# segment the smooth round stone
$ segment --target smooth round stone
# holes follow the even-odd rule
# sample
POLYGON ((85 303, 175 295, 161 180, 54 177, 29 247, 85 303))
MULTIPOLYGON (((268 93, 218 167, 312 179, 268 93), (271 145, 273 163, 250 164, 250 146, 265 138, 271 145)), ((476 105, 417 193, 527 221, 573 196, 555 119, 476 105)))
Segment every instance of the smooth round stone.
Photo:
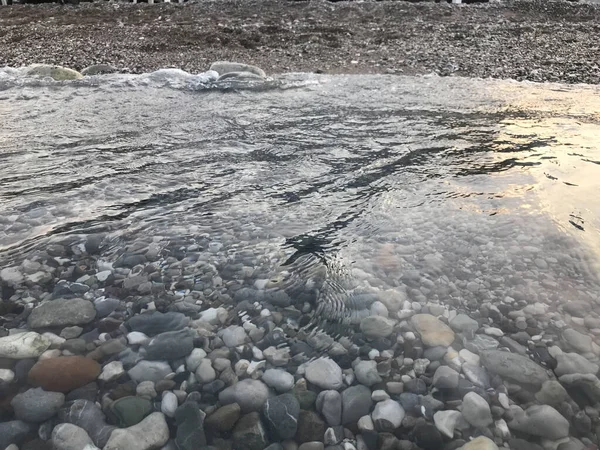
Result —
POLYGON ((337 426, 341 424, 342 414, 342 396, 338 391, 332 390, 327 390, 319 393, 316 400, 316 409, 322 414, 329 426, 337 426))
POLYGON ((148 416, 138 424, 124 429, 117 429, 113 431, 103 450, 141 449, 148 449, 159 448, 166 444, 169 438, 169 429, 163 414, 156 411, 148 416))
POLYGON ((374 390, 372 394, 372 400, 375 402, 379 402, 390 399, 390 397, 386 391, 382 390, 374 390))
POLYGON ((231 431, 241 415, 241 409, 237 403, 232 403, 219 408, 206 418, 205 425, 208 430, 215 430, 219 432, 224 433, 231 431))
POLYGON ((427 314, 415 314, 411 319, 412 324, 421 337, 422 343, 430 347, 439 346, 443 346, 447 347, 451 345, 454 340, 455 335, 451 328, 434 316, 427 314))
POLYGON ((0 358, 17 359, 37 358, 51 346, 51 341, 45 337, 35 332, 26 332, 2 337, 0 337, 0 358))
POLYGON ((178 406, 178 400, 176 395, 169 391, 163 392, 163 397, 161 403, 161 411, 168 417, 175 417, 175 412, 178 406))
POLYGON ((469 392, 464 396, 461 410, 462 414, 466 421, 475 427, 481 428, 489 426, 493 423, 490 407, 486 400, 476 393, 474 392, 469 392))
POLYGON ((405 416, 405 412, 401 405, 397 401, 389 399, 377 403, 372 414, 373 421, 377 429, 381 431, 392 431, 400 427, 405 416))
POLYGON ((143 345, 147 344, 150 340, 150 338, 145 334, 140 332, 134 331, 127 334, 127 339, 129 344, 132 345, 143 345))
POLYGON ((556 356, 557 366, 554 370, 555 374, 559 377, 566 374, 597 374, 600 368, 597 364, 591 362, 584 357, 576 353, 563 353, 556 356))
POLYGON ((370 389, 361 385, 349 387, 342 392, 342 425, 355 424, 361 417, 369 414, 373 403, 370 389))
POLYGON ((342 371, 338 364, 328 358, 319 358, 309 363, 306 368, 305 375, 308 381, 322 389, 331 390, 338 390, 343 386, 342 371))
POLYGON ((46 391, 63 392, 67 392, 83 386, 95 380, 101 372, 101 366, 97 362, 91 359, 80 356, 65 356, 61 357, 38 361, 28 373, 28 381, 32 386, 41 387, 46 391))
POLYGON ((459 373, 453 369, 447 366, 440 366, 434 374, 433 381, 434 386, 440 389, 454 389, 458 387, 459 379, 459 373))
POLYGON ((143 397, 131 396, 126 397, 122 397, 111 404, 110 410, 120 427, 127 427, 135 425, 143 420, 146 416, 152 412, 153 408, 151 401, 143 397))
POLYGON ((76 338, 80 336, 83 330, 81 327, 77 326, 73 326, 71 327, 67 327, 62 330, 60 334, 60 337, 67 339, 72 339, 76 338))
POLYGON ((42 422, 54 416, 65 402, 65 397, 63 393, 57 392, 47 392, 40 388, 32 388, 23 393, 16 395, 10 403, 13 408, 17 419, 27 422, 36 423, 42 422))
POLYGON ((186 359, 186 366, 187 370, 194 373, 202 361, 206 358, 207 354, 203 349, 198 348, 194 348, 190 354, 186 359))
POLYGON ((193 333, 188 329, 162 333, 157 335, 144 345, 143 349, 145 353, 145 357, 150 360, 172 360, 187 357, 192 351, 194 347, 193 341, 194 337, 193 333))
POLYGON ((371 306, 371 314, 375 316, 379 316, 387 318, 389 314, 389 312, 387 308, 383 303, 379 301, 375 301, 371 306))
POLYGON ((400 382, 387 382, 386 384, 386 388, 388 393, 394 395, 400 394, 404 392, 404 383, 400 382))
POLYGON ((262 374, 262 379, 268 386, 273 388, 279 392, 286 392, 292 389, 294 385, 294 377, 289 373, 281 369, 268 369, 262 374))
POLYGON ((366 361, 362 360, 354 365, 354 371, 356 378, 358 382, 366 386, 371 386, 382 381, 382 379, 378 373, 377 367, 377 363, 374 361, 366 361))
POLYGON ((241 327, 232 325, 221 332, 220 336, 226 346, 231 348, 239 346, 245 343, 247 336, 245 330, 241 327))
POLYGON ((71 423, 84 429, 93 441, 96 446, 102 448, 106 443, 115 428, 114 426, 107 425, 104 415, 99 407, 92 401, 78 399, 68 404, 66 408, 62 408, 58 414, 58 421, 71 423))
POLYGON ((296 435, 298 425, 298 419, 300 412, 300 406, 297 399, 292 394, 283 394, 279 396, 270 398, 266 402, 263 408, 263 414, 267 425, 272 435, 277 436, 280 440, 291 439, 296 435))
POLYGON ((456 332, 461 333, 461 332, 473 335, 480 327, 478 322, 467 315, 463 314, 457 314, 449 323, 450 327, 456 332))
POLYGON ((130 378, 137 383, 140 383, 144 381, 151 381, 155 383, 163 379, 172 372, 170 365, 164 361, 144 361, 139 362, 131 369, 127 372, 130 378))
POLYGON ((212 366, 210 359, 203 359, 199 365, 195 373, 196 378, 198 382, 204 384, 212 382, 216 379, 216 372, 212 366))
POLYGON ((244 379, 220 392, 219 395, 219 401, 223 404, 238 403, 243 414, 244 413, 261 410, 269 395, 269 391, 267 386, 262 381, 249 379, 244 379))
POLYGON ((51 437, 54 450, 83 450, 95 448, 92 440, 85 430, 75 425, 68 423, 61 423, 54 427, 51 437))
POLYGON ((387 337, 392 334, 395 323, 394 321, 382 316, 375 315, 363 318, 360 324, 360 328, 363 333, 366 337, 371 339, 382 338, 387 337))

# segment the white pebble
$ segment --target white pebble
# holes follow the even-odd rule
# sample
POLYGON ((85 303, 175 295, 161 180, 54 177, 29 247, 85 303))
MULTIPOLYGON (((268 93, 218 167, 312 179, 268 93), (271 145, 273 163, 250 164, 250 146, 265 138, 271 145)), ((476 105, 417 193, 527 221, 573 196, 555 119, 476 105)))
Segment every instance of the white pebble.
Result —
POLYGON ((5 383, 10 383, 14 380, 15 376, 15 374, 12 370, 6 369, 0 369, 0 381, 4 382, 5 383))
POLYGON ((372 349, 368 354, 369 359, 373 360, 378 357, 380 356, 380 352, 376 349, 372 349))
POLYGON ((176 395, 169 391, 163 393, 161 405, 161 410, 166 416, 170 417, 174 417, 176 410, 178 406, 178 401, 176 395))
POLYGON ((150 339, 148 336, 141 332, 134 331, 127 334, 127 339, 129 344, 132 345, 142 345, 147 343, 150 339))

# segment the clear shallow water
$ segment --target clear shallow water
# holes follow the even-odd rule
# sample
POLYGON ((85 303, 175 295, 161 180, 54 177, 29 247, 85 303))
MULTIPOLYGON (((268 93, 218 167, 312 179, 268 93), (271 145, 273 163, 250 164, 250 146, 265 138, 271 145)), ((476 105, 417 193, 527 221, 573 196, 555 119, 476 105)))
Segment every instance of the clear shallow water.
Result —
MULTIPOLYGON (((109 76, 68 83, 26 80, 10 72, 0 72, 0 271, 2 300, 29 305, 55 297, 117 298, 116 325, 146 307, 182 311, 196 320, 209 307, 233 309, 226 324, 250 319, 264 331, 244 326, 257 346, 234 357, 259 358, 255 349, 270 346, 269 365, 285 368, 303 378, 307 359, 328 353, 344 371, 344 383, 353 384, 354 358, 375 359, 385 381, 405 382, 405 391, 428 393, 434 369, 416 369, 424 352, 406 320, 419 311, 446 317, 457 332, 454 343, 477 353, 499 346, 521 352, 547 368, 555 369, 560 349, 597 364, 600 354, 599 275, 600 235, 600 121, 597 88, 446 78, 285 75, 263 84, 207 85, 183 75, 109 76), (477 337, 460 333, 452 321, 458 311, 479 320, 477 337), (384 309, 394 327, 385 333, 367 329, 365 318, 384 309), (415 382, 429 380, 423 392, 415 382)), ((497 405, 506 422, 484 431, 508 447, 507 421, 514 436, 541 442, 545 432, 528 434, 531 427, 511 422, 515 412, 497 399, 504 393, 530 413, 534 389, 527 397, 518 366, 507 378, 521 379, 519 384, 491 379, 472 353, 476 363, 462 369, 488 403, 497 405)), ((573 426, 557 434, 596 443, 598 436, 579 419, 598 416, 593 406, 600 391, 560 377, 576 404, 554 405, 573 426)), ((446 343, 428 350, 431 366, 464 364, 446 343)), ((22 308, 3 307, 1 324, 9 329, 22 326, 22 308)), ((415 441, 423 448, 439 448, 441 437, 429 446, 404 422, 395 435, 415 441)), ((559 367, 565 376, 588 376, 599 366, 583 367, 577 358, 574 370, 559 367)), ((104 321, 83 326, 90 341, 109 325, 104 321)), ((444 409, 454 408, 465 392, 443 393, 444 409)), ((202 391, 203 408, 211 413, 218 396, 202 391)), ((238 348, 232 332, 220 342, 211 334, 211 344, 238 348)), ((431 419, 431 409, 410 410, 400 395, 399 401, 409 414, 431 419)), ((453 437, 468 439, 482 432, 465 426, 453 437)), ((119 354, 127 370, 136 363, 129 352, 119 354)), ((197 388, 193 374, 179 385, 197 388)), ((494 363, 483 363, 492 374, 494 363)))
POLYGON ((456 283, 456 260, 471 256, 474 270, 463 281, 490 282, 501 268, 521 274, 531 268, 538 283, 546 279, 575 286, 595 279, 594 271, 584 271, 599 253, 600 203, 597 196, 600 155, 596 142, 599 129, 595 88, 456 79, 385 77, 322 77, 297 75, 284 78, 260 88, 225 87, 209 89, 190 89, 167 79, 150 82, 139 77, 111 76, 73 84, 6 82, 0 95, 0 156, 0 249, 3 260, 18 260, 32 250, 68 236, 104 232, 110 244, 101 255, 109 261, 134 242, 181 240, 181 245, 191 245, 199 239, 224 244, 214 255, 230 258, 243 251, 268 258, 265 269, 273 271, 296 251, 334 258, 350 271, 356 269, 368 284, 373 276, 382 287, 400 287, 403 273, 425 269, 456 283), (557 261, 541 272, 535 264, 536 257, 573 256, 571 270, 557 261))

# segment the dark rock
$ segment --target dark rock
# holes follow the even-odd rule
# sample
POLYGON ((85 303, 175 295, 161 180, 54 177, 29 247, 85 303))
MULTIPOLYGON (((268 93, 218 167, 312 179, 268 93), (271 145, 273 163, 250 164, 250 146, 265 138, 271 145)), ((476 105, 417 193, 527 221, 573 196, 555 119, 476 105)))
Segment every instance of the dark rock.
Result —
POLYGON ((299 443, 314 441, 323 441, 326 425, 325 423, 318 414, 312 411, 307 411, 301 410, 298 419, 298 426, 295 440, 299 443))
POLYGON ((427 386, 424 381, 419 378, 415 378, 417 379, 412 379, 405 383, 404 384, 404 389, 410 393, 419 394, 423 395, 427 393, 427 386))
POLYGON ((182 330, 165 332, 157 335, 148 342, 143 348, 145 352, 145 358, 151 360, 172 360, 182 358, 188 356, 194 348, 193 339, 193 333, 187 328, 182 330))
POLYGON ((127 268, 132 268, 137 265, 144 265, 147 261, 145 255, 133 254, 128 254, 130 255, 125 254, 118 258, 113 265, 113 267, 118 268, 124 267, 127 268))
POLYGON ((184 315, 180 313, 174 312, 161 313, 157 311, 147 313, 141 314, 133 317, 126 322, 126 326, 133 331, 139 331, 149 336, 154 336, 161 333, 181 330, 186 327, 190 320, 184 315))
POLYGON ((371 392, 369 388, 361 385, 351 386, 342 392, 342 425, 355 424, 361 416, 368 415, 373 404, 371 397, 371 392))
POLYGON ((252 412, 245 415, 237 422, 232 434, 234 448, 237 450, 263 450, 269 443, 266 437, 267 435, 258 412, 252 412))
POLYGON ((20 420, 14 420, 0 423, 0 448, 4 449, 11 444, 15 444, 20 445, 26 439, 28 435, 34 431, 34 427, 20 420))
POLYGON ((420 423, 414 428, 413 433, 415 440, 416 444, 424 450, 438 450, 442 448, 443 444, 441 433, 437 429, 434 425, 426 423, 420 423))
POLYGON ((238 420, 241 414, 241 408, 237 403, 233 403, 221 407, 206 418, 205 424, 207 431, 210 431, 214 433, 222 433, 230 431, 234 426, 238 420))
POLYGON ((298 419, 300 412, 300 405, 296 398, 291 394, 284 394, 279 396, 270 398, 267 400, 263 408, 263 415, 270 433, 274 440, 284 440, 293 438, 297 431, 298 427, 298 419))
POLYGON ((148 415, 153 411, 153 405, 147 398, 132 396, 129 396, 120 398, 111 404, 108 415, 122 428, 130 427, 139 423, 148 415))
POLYGON ((40 388, 32 388, 23 393, 16 395, 11 402, 13 408, 17 419, 27 422, 39 423, 49 419, 54 416, 65 402, 65 398, 64 394, 57 392, 47 392, 40 388))
POLYGON ((175 441, 179 449, 184 450, 195 450, 207 444, 204 429, 204 421, 206 414, 199 408, 198 403, 187 401, 178 407, 175 413, 175 417, 177 428, 176 437, 175 441))
POLYGON ((61 422, 71 423, 78 426, 86 431, 96 446, 103 448, 108 440, 112 432, 117 427, 111 426, 106 424, 104 415, 100 409, 95 403, 85 400, 76 400, 69 403, 58 413, 58 417, 61 422))
POLYGON ((98 394, 98 387, 96 382, 92 382, 80 388, 75 389, 70 392, 66 395, 66 401, 72 401, 80 399, 84 400, 95 401, 98 394))

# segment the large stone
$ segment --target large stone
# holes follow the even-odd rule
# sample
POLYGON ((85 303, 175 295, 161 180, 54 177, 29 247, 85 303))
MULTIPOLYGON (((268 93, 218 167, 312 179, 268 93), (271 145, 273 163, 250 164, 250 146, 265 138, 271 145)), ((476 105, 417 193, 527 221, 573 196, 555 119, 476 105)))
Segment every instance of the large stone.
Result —
POLYGON ((448 366, 439 366, 434 375, 433 380, 433 384, 436 388, 441 389, 453 389, 458 387, 459 379, 459 373, 453 369, 448 366))
POLYGON ((50 347, 51 343, 49 339, 35 332, 26 332, 0 338, 0 358, 17 359, 37 358, 50 347))
POLYGON ((489 426, 493 423, 490 407, 486 400, 476 393, 474 392, 469 392, 464 396, 462 406, 462 414, 466 421, 475 427, 482 428, 489 426))
POLYGON ((87 446, 93 446, 94 444, 87 432, 82 428, 69 423, 61 423, 54 427, 51 438, 53 447, 56 450, 85 450, 87 446))
POLYGON ((343 386, 342 371, 338 364, 334 361, 328 358, 320 358, 311 362, 307 365, 305 375, 308 381, 322 389, 333 390, 338 390, 343 386))
POLYGON ((509 428, 528 434, 541 437, 552 440, 557 440, 569 436, 569 422, 555 409, 548 405, 532 405, 524 411, 520 408, 516 406, 510 407, 514 418, 508 424, 509 428))
POLYGON ((237 403, 240 406, 242 413, 246 413, 256 411, 261 411, 269 395, 268 387, 262 382, 258 380, 245 379, 220 392, 219 397, 219 401, 223 404, 237 403))
POLYGON ((144 381, 151 381, 155 383, 163 379, 172 372, 170 365, 164 361, 140 361, 132 368, 127 372, 130 378, 137 383, 140 383, 144 381))
POLYGON ((30 77, 49 77, 56 81, 67 81, 76 80, 82 78, 82 74, 72 69, 55 65, 43 64, 34 64, 29 66, 25 74, 30 77))
POLYGON ((338 391, 332 390, 327 390, 319 393, 316 400, 316 406, 318 411, 322 414, 329 426, 334 427, 341 424, 342 414, 342 396, 338 391))
POLYGON ((214 412, 214 413, 207 417, 205 422, 207 430, 215 431, 219 433, 223 433, 231 431, 238 420, 240 418, 241 412, 240 406, 236 403, 232 403, 221 407, 214 412))
POLYGON ((14 420, 12 421, 0 422, 0 448, 5 449, 11 444, 21 445, 21 444, 27 437, 31 433, 35 431, 31 425, 19 420, 14 420))
POLYGON ((34 309, 28 317, 28 324, 31 328, 62 327, 72 325, 77 325, 86 324, 92 321, 96 315, 96 310, 92 302, 78 298, 73 299, 57 299, 43 303, 34 309))
POLYGON ((63 393, 57 392, 47 392, 40 388, 32 388, 23 393, 16 395, 11 402, 16 418, 23 421, 36 423, 45 421, 54 416, 65 402, 65 397, 63 393))
POLYGON ((253 74, 259 76, 257 77, 265 78, 266 76, 265 72, 261 69, 255 66, 241 63, 229 62, 224 61, 220 61, 212 64, 210 70, 217 72, 221 76, 230 73, 235 73, 244 72, 253 74))
POLYGON ((473 364, 466 363, 462 365, 462 371, 467 379, 477 386, 484 388, 488 388, 490 385, 490 379, 488 374, 484 368, 473 364))
POLYGON ((392 334, 395 323, 394 321, 382 316, 370 316, 363 318, 360 324, 360 328, 364 335, 368 338, 374 339, 377 338, 383 338, 387 337, 392 334))
POLYGON ((525 356, 515 354, 496 350, 482 352, 481 357, 482 364, 491 372, 519 383, 539 386, 550 378, 545 369, 525 356))
POLYGON ((177 428, 176 437, 175 441, 179 450, 194 450, 206 445, 206 437, 204 431, 204 421, 206 414, 201 410, 196 402, 188 401, 178 407, 175 413, 175 417, 177 428))
POLYGON ((554 370, 555 374, 558 376, 569 374, 575 374, 579 373, 584 374, 597 374, 600 367, 596 364, 591 362, 584 357, 576 353, 564 353, 556 355, 557 366, 554 370))
POLYGON ((172 360, 187 357, 195 347, 193 342, 194 336, 190 329, 184 329, 182 330, 165 332, 157 335, 150 340, 143 348, 145 354, 145 358, 149 360, 172 360))
POLYGON ((370 389, 361 385, 356 386, 351 386, 342 392, 342 424, 347 425, 356 423, 363 416, 368 415, 373 403, 370 389))
POLYGON ((46 391, 67 392, 81 387, 95 380, 101 372, 101 366, 97 362, 91 359, 80 356, 65 356, 38 361, 28 373, 28 381, 32 386, 41 387, 46 391))
POLYGON ((171 312, 163 313, 156 311, 151 312, 138 315, 131 318, 126 322, 127 327, 132 331, 138 331, 150 336, 154 336, 161 333, 180 330, 186 327, 190 321, 184 314, 176 312, 171 312))
POLYGON ((286 392, 292 389, 294 385, 294 379, 293 375, 281 369, 267 369, 262 376, 262 380, 269 386, 273 388, 277 391, 281 393, 286 392))
POLYGON ((102 448, 106 443, 115 427, 106 424, 105 418, 101 410, 94 402, 86 400, 75 400, 75 401, 67 403, 66 407, 61 410, 58 415, 59 421, 73 424, 85 430, 88 434, 96 446, 102 448))
POLYGON ((559 380, 563 385, 568 386, 570 392, 574 392, 582 394, 590 400, 592 404, 600 402, 600 381, 596 375, 590 374, 568 374, 560 376, 559 380))
POLYGON ((372 419, 378 430, 383 432, 388 431, 392 432, 396 429, 400 427, 405 416, 405 412, 401 405, 395 400, 388 399, 377 403, 372 414, 372 419))
POLYGON ((440 432, 449 438, 453 438, 455 429, 462 417, 460 411, 450 410, 436 412, 433 417, 435 425, 440 432))
POLYGON ((117 429, 113 431, 103 450, 148 450, 157 449, 164 445, 169 439, 169 430, 164 415, 158 412, 151 414, 138 424, 125 429, 117 429))
POLYGON ((447 347, 451 345, 454 340, 455 335, 451 328, 434 316, 427 314, 416 314, 411 319, 412 324, 421 337, 422 342, 426 345, 431 347, 436 346, 443 346, 447 347))
POLYGON ((263 410, 263 414, 270 433, 274 440, 280 440, 291 439, 296 435, 298 424, 298 417, 300 413, 300 406, 297 399, 292 394, 285 394, 268 399, 265 404, 263 410))
POLYGON ((498 446, 490 439, 484 436, 480 436, 468 442, 459 449, 461 450, 498 450, 498 446))
POLYGON ((234 448, 237 450, 263 450, 268 444, 267 434, 258 412, 252 412, 245 415, 237 422, 232 434, 234 448))

